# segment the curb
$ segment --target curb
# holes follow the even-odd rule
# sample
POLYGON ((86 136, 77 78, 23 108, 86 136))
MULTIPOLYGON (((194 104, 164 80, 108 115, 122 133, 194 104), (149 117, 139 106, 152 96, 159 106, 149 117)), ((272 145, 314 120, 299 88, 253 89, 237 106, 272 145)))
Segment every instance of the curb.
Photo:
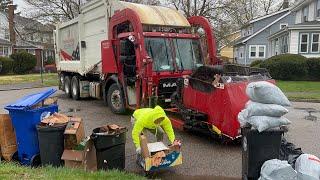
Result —
POLYGON ((290 99, 290 98, 288 99, 292 102, 298 102, 313 103, 320 103, 320 100, 305 99, 290 99))
POLYGON ((32 89, 40 88, 51 87, 56 87, 54 86, 34 86, 32 87, 27 87, 15 88, 1 89, 0 88, 0 92, 7 91, 17 90, 32 89))

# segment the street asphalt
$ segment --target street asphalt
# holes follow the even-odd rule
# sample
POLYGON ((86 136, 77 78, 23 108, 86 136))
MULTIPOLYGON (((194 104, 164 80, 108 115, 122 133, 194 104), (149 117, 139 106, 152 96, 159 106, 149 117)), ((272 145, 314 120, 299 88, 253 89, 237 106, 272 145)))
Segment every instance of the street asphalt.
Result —
MULTIPOLYGON (((176 137, 182 141, 183 165, 156 173, 155 178, 174 179, 184 179, 188 178, 199 179, 241 179, 241 149, 240 145, 221 145, 213 140, 202 135, 198 135, 187 132, 176 131, 176 137)), ((102 100, 89 99, 77 101, 69 99, 62 91, 58 91, 55 95, 59 98, 58 102, 60 112, 65 114, 78 116, 83 118, 85 126, 86 135, 90 135, 94 128, 107 124, 117 124, 128 128, 126 148, 126 170, 132 172, 141 174, 144 172, 135 164, 135 149, 131 139, 131 135, 132 125, 131 126, 129 115, 116 115, 112 113, 102 100)), ((319 128, 320 130, 320 104, 314 103, 309 103, 293 102, 293 106, 289 108, 289 113, 285 116, 293 122, 289 127, 289 132, 284 135, 291 142, 302 148, 305 153, 313 154, 320 157, 319 128), (304 118, 309 114, 306 108, 312 108, 318 112, 311 113, 319 119, 313 122, 304 118)), ((47 88, 37 88, 33 89, 2 91, 0 93, 0 113, 8 113, 3 108, 8 103, 13 102, 19 98, 29 94, 41 91, 47 88)))

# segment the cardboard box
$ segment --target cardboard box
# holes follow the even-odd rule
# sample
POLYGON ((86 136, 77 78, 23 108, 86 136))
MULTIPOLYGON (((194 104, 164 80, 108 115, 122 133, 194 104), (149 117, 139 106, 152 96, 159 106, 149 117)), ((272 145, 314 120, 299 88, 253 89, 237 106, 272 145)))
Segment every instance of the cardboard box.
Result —
POLYGON ((72 168, 78 168, 83 169, 87 171, 95 171, 97 170, 97 166, 96 151, 94 144, 92 140, 89 140, 86 144, 85 148, 83 151, 71 150, 64 150, 63 154, 61 158, 61 159, 65 161, 65 167, 72 168))
POLYGON ((65 149, 71 150, 73 149, 85 138, 84 127, 82 119, 78 117, 71 117, 70 120, 67 125, 64 133, 65 141, 65 149))
POLYGON ((143 135, 140 136, 140 140, 141 153, 141 157, 139 161, 140 165, 144 168, 145 171, 152 171, 156 170, 163 169, 175 166, 183 164, 182 163, 182 154, 180 150, 180 148, 174 147, 168 147, 162 142, 149 143, 147 142, 147 138, 143 135), (155 159, 158 154, 157 153, 160 152, 159 154, 163 154, 161 152, 165 152, 163 158, 161 158, 161 161, 159 165, 154 165, 155 163, 155 159))
POLYGON ((0 114, 0 137, 1 153, 3 158, 8 161, 11 161, 13 155, 17 150, 16 136, 12 124, 10 117, 8 114, 0 114))

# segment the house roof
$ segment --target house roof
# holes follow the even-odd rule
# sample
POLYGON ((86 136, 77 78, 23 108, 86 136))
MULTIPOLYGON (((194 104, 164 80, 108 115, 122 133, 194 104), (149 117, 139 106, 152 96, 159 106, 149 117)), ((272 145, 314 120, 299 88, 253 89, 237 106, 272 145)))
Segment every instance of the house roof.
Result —
POLYGON ((268 37, 269 39, 278 37, 279 35, 284 34, 282 33, 289 31, 287 30, 300 29, 306 30, 315 29, 320 30, 320 22, 318 21, 309 21, 311 22, 306 22, 298 24, 293 25, 280 30, 280 31, 274 33, 268 37))
POLYGON ((0 45, 12 45, 10 41, 0 38, 0 45))
POLYGON ((291 8, 285 8, 287 9, 283 9, 279 11, 269 14, 264 16, 258 17, 250 21, 249 24, 251 24, 258 21, 271 17, 282 13, 288 11, 290 11, 291 8))
POLYGON ((18 24, 22 25, 25 29, 37 31, 44 32, 52 32, 54 30, 54 26, 52 25, 46 25, 39 22, 33 19, 21 16, 18 14, 16 14, 15 17, 16 24, 18 24))
POLYGON ((273 25, 278 22, 282 19, 289 15, 291 12, 290 10, 289 12, 280 17, 274 21, 263 28, 256 32, 250 36, 244 37, 238 40, 235 44, 236 45, 242 43, 244 43, 254 37, 262 32, 273 25))
POLYGON ((305 22, 294 25, 295 26, 320 26, 320 21, 307 21, 309 22, 305 22))
POLYGON ((292 8, 292 11, 297 11, 304 7, 308 4, 312 2, 314 0, 302 0, 298 1, 296 5, 292 8))

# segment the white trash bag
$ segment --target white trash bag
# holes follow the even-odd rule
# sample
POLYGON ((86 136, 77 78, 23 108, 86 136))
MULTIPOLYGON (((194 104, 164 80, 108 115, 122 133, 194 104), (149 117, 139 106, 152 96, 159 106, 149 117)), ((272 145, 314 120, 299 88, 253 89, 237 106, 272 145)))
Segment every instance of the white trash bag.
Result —
POLYGON ((297 180, 297 173, 287 161, 283 161, 276 159, 272 159, 274 160, 269 160, 264 163, 261 169, 260 175, 261 175, 259 179, 257 180, 297 180))
POLYGON ((280 117, 288 113, 289 111, 284 107, 280 105, 274 104, 264 104, 256 102, 250 101, 248 101, 246 105, 247 115, 247 117, 256 116, 267 116, 276 117, 280 117))
POLYGON ((256 129, 260 132, 262 132, 269 129, 278 127, 291 124, 291 120, 290 122, 287 118, 282 117, 278 117, 260 116, 253 116, 248 118, 248 123, 250 124, 256 129))
POLYGON ((238 115, 238 120, 240 124, 240 127, 245 127, 247 125, 248 121, 248 111, 245 109, 243 109, 238 115))
POLYGON ((303 154, 299 156, 300 157, 296 160, 295 167, 295 168, 298 173, 298 180, 319 180, 320 178, 320 159, 317 157, 313 155, 307 154, 303 154))
POLYGON ((246 93, 248 96, 250 100, 261 103, 266 104, 276 104, 284 106, 290 106, 291 104, 290 102, 284 94, 278 87, 271 83, 264 81, 261 81, 257 82, 253 82, 248 85, 246 89, 246 93))

